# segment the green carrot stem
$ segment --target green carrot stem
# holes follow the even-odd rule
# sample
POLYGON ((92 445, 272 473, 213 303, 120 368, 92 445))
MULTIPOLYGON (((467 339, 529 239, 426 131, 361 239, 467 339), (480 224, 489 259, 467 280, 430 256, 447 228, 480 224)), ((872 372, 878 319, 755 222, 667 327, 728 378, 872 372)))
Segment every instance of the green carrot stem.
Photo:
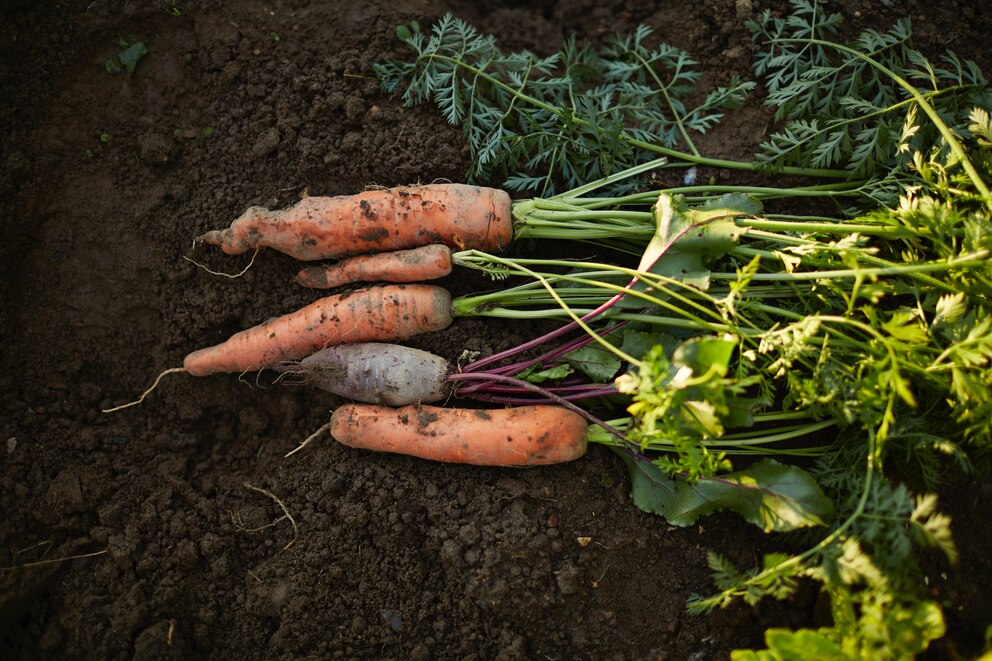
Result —
MULTIPOLYGON (((979 268, 988 266, 989 250, 981 250, 959 257, 938 262, 928 262, 924 263, 855 269, 843 269, 785 273, 759 273, 752 276, 752 280, 769 282, 780 281, 808 281, 862 277, 876 277, 940 272, 958 268, 979 268)), ((735 280, 739 277, 737 273, 713 272, 710 276, 715 279, 735 280)))
POLYGON ((888 238, 905 238, 913 235, 908 231, 885 226, 861 223, 839 222, 832 223, 820 222, 801 222, 783 221, 755 218, 739 218, 734 221, 743 227, 776 232, 793 232, 822 233, 836 235, 844 235, 857 234, 882 236, 888 238))
MULTIPOLYGON (((631 145, 681 161, 708 167, 753 171, 767 171, 768 168, 753 161, 749 162, 720 159, 701 156, 696 156, 658 145, 630 138, 625 139, 631 145)), ((846 179, 850 178, 850 173, 844 170, 813 168, 804 168, 792 166, 775 167, 772 173, 819 178, 846 179)))

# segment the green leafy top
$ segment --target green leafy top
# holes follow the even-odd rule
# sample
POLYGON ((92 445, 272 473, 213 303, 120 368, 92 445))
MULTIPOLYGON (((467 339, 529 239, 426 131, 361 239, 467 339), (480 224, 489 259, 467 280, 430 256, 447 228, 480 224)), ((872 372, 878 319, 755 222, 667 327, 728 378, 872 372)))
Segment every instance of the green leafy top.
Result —
POLYGON ((754 64, 755 73, 763 79, 768 92, 766 104, 775 109, 775 118, 785 124, 764 143, 758 161, 770 167, 801 165, 821 168, 844 167, 853 179, 879 175, 900 164, 900 143, 932 144, 937 133, 932 125, 918 129, 922 132, 906 135, 903 119, 915 102, 885 69, 912 83, 954 130, 963 127, 973 106, 989 106, 991 97, 981 70, 972 61, 963 61, 949 51, 937 66, 911 45, 912 29, 908 18, 899 21, 885 33, 866 29, 849 47, 873 59, 878 66, 829 45, 842 22, 841 14, 824 12, 823 3, 812 0, 791 0, 792 12, 785 18, 776 17, 768 10, 747 23, 759 47, 754 64))
MULTIPOLYGON (((650 46, 651 29, 643 25, 628 36, 611 38, 599 51, 568 38, 558 52, 544 58, 527 51, 504 53, 491 35, 483 35, 462 20, 446 15, 435 24, 429 37, 415 24, 400 27, 398 37, 415 52, 413 61, 390 61, 373 66, 385 90, 391 92, 403 87, 403 100, 409 105, 433 101, 451 124, 461 124, 472 158, 469 180, 504 179, 504 188, 550 195, 560 186, 571 189, 642 161, 656 146, 673 147, 680 144, 696 153, 690 134, 705 132, 720 120, 723 111, 738 106, 754 84, 734 78, 728 87, 715 88, 697 105, 690 108, 684 100, 695 91, 700 74, 689 54, 665 44, 650 46)), ((637 181, 629 180, 613 188, 630 187, 637 181)))

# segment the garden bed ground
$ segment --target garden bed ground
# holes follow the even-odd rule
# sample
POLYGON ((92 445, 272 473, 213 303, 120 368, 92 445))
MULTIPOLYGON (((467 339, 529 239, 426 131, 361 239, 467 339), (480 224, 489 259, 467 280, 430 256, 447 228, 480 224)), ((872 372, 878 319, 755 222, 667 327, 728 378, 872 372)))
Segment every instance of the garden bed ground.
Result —
MULTIPOLYGON (((334 397, 272 386, 268 377, 172 377, 142 406, 108 416, 98 410, 136 395, 161 369, 178 365, 186 352, 313 299, 290 282, 296 264, 268 251, 237 281, 209 275, 181 258, 190 254, 216 269, 238 271, 247 261, 191 248, 192 236, 227 223, 249 205, 283 206, 309 194, 347 194, 369 186, 462 178, 468 163, 459 133, 428 108, 410 110, 378 90, 369 65, 398 52, 393 27, 453 11, 514 48, 552 51, 568 33, 592 40, 646 22, 664 40, 692 52, 713 81, 748 72, 750 40, 742 21, 764 6, 747 0, 691 3, 609 2, 468 3, 433 0, 380 1, 97 2, 6 2, 0 12, 0 386, 0 567, 41 563, 0 574, 0 658, 390 658, 723 659, 732 648, 759 645, 764 628, 822 622, 824 601, 809 587, 790 602, 727 609, 702 619, 683 611, 689 594, 712 590, 704 557, 713 549, 748 567, 776 542, 731 515, 716 515, 683 530, 632 507, 622 462, 601 447, 573 464, 530 471, 451 466, 355 451, 322 440, 288 460, 282 455, 325 421, 334 397), (150 48, 132 75, 109 75, 103 64, 133 37, 150 48), (271 497, 247 485, 278 495, 299 526, 295 534, 271 497)), ((951 633, 933 653, 940 658, 979 650, 992 607, 988 558, 991 485, 957 476, 943 502, 954 518, 963 561, 955 568, 932 564, 929 585, 945 607, 951 633)), ((949 46, 992 72, 987 48, 992 16, 972 3, 895 2, 842 4, 851 30, 887 26, 900 15, 912 15, 919 45, 930 52, 949 46)), ((529 334, 527 325, 460 319, 451 329, 415 342, 454 360, 466 349, 487 354, 529 334)), ((746 158, 768 126, 769 116, 755 100, 705 142, 714 155, 746 158)), ((460 274, 442 282, 457 294, 492 286, 460 274)))

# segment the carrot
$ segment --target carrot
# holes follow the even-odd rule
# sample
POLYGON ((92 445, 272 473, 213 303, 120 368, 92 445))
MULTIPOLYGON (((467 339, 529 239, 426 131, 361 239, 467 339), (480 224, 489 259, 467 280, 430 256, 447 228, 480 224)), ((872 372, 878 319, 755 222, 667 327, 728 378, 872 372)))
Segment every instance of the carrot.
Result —
POLYGON ((405 249, 436 243, 463 249, 497 250, 508 244, 512 235, 511 200, 504 191, 461 184, 434 184, 412 187, 371 190, 353 196, 307 197, 288 209, 274 212, 262 207, 251 207, 227 229, 210 231, 196 240, 221 247, 227 254, 239 254, 261 247, 270 247, 302 260, 313 260, 405 249))
POLYGON ((419 334, 446 328, 452 322, 450 294, 444 289, 428 285, 385 285, 322 298, 299 310, 235 334, 223 343, 195 351, 186 356, 183 366, 186 372, 195 376, 204 376, 219 372, 241 372, 258 370, 286 361, 299 359, 332 345, 383 340, 403 340, 419 334))
POLYGON ((585 455, 587 443, 587 423, 583 416, 563 407, 547 405, 527 406, 494 410, 456 409, 414 405, 396 409, 364 404, 348 404, 340 407, 333 413, 330 424, 331 435, 340 443, 356 448, 405 454, 436 461, 495 466, 530 466, 566 462, 585 455))
POLYGON ((300 379, 302 383, 320 388, 341 396, 362 402, 395 406, 437 401, 447 398, 452 386, 447 377, 454 369, 444 358, 425 351, 396 344, 371 342, 336 346, 323 349, 295 363, 275 368, 300 379))
POLYGON ((450 274, 452 267, 451 251, 446 245, 432 244, 419 248, 351 257, 330 265, 308 267, 300 271, 295 280, 298 284, 314 289, 328 289, 351 283, 380 281, 397 283, 404 282, 416 282, 440 278, 450 274))

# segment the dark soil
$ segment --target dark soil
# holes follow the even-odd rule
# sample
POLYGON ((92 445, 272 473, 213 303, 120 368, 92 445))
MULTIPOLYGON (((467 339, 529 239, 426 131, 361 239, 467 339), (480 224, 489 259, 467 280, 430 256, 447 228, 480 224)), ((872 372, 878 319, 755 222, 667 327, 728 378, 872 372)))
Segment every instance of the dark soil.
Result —
MULTIPOLYGON (((191 237, 226 224, 250 205, 285 206, 308 194, 348 194, 368 186, 463 178, 468 162, 459 132, 429 108, 409 110, 378 89, 369 65, 399 52, 393 27, 416 17, 424 24, 450 10, 515 48, 550 51, 568 34, 593 39, 646 22, 665 40, 694 54, 713 81, 747 73, 750 39, 741 21, 759 8, 749 0, 654 4, 640 0, 480 3, 421 0, 379 1, 85 2, 6 2, 0 12, 0 408, 0 567, 31 565, 0 573, 0 658, 617 658, 719 659, 734 648, 760 645, 765 627, 814 625, 823 603, 811 586, 790 601, 732 607, 707 618, 686 615, 686 598, 712 590, 705 554, 715 550, 749 567, 775 542, 729 514, 680 530, 631 506, 622 462, 598 447, 583 460, 559 467, 515 471, 446 465, 350 450, 323 439, 288 460, 282 455, 326 421, 334 397, 234 376, 170 376, 142 406, 108 416, 98 411, 140 393, 159 370, 179 365, 185 353, 315 298, 290 282, 298 267, 287 257, 264 251, 240 280, 212 276, 182 258, 191 255, 216 270, 237 272, 248 260, 191 248, 191 237), (103 64, 132 36, 150 47, 132 75, 108 75, 103 64), (295 531, 274 498, 279 498, 299 528, 295 531)), ((960 481, 943 503, 954 516, 963 561, 956 569, 935 562, 930 586, 947 607, 950 634, 936 655, 976 652, 989 617, 989 485, 960 481)), ((992 17, 975 3, 890 2, 845 4, 850 29, 887 26, 898 16, 912 14, 919 45, 932 52, 949 46, 991 71, 987 43, 992 17)), ((489 353, 533 333, 528 325, 459 319, 451 329, 415 342, 454 360, 466 349, 489 353)), ((705 146, 716 155, 746 158, 769 123, 756 100, 735 115, 705 146)), ((490 286, 462 274, 442 282, 457 294, 490 286)))

